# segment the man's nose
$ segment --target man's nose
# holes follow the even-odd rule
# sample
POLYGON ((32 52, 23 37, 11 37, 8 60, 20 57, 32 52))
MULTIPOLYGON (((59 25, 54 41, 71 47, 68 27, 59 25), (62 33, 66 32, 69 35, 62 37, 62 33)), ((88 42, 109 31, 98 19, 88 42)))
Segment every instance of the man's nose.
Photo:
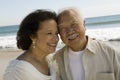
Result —
POLYGON ((68 28, 67 31, 68 34, 70 34, 74 32, 75 31, 71 28, 68 28))

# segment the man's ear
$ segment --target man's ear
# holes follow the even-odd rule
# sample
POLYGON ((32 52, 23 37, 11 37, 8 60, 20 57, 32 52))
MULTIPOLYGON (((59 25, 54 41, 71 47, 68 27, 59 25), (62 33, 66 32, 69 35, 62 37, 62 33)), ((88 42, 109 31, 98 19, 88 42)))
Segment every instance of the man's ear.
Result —
POLYGON ((86 31, 85 21, 84 19, 83 24, 85 28, 86 31))

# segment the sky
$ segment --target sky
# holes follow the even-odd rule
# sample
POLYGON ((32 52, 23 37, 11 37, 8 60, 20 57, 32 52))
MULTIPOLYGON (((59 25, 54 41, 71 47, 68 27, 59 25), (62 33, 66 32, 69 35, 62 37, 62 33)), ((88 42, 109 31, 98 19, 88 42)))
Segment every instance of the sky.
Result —
POLYGON ((20 23, 26 15, 27 15, 31 12, 37 9, 51 9, 56 11, 56 12, 60 10, 58 9, 69 7, 76 7, 80 9, 82 13, 82 14, 85 18, 89 17, 93 17, 102 16, 111 15, 120 14, 120 0, 0 0, 0 26, 15 25, 19 25, 20 23))

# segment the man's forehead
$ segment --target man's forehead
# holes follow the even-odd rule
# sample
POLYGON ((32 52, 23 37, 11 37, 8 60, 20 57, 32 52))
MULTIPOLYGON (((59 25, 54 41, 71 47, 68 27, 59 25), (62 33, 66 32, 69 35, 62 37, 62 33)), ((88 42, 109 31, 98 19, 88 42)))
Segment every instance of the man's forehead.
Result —
POLYGON ((60 23, 58 23, 58 27, 65 25, 67 25, 73 23, 78 23, 78 20, 74 19, 73 20, 65 21, 64 21, 60 23))

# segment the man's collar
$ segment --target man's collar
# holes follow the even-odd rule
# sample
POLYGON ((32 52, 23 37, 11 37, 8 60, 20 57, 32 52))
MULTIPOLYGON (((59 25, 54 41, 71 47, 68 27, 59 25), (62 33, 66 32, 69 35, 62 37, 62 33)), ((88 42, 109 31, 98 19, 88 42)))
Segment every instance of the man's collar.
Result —
POLYGON ((94 54, 96 53, 96 49, 94 48, 97 48, 93 46, 96 44, 93 43, 97 41, 96 40, 88 37, 88 41, 86 46, 86 50, 88 50, 94 54))
MULTIPOLYGON (((96 43, 96 40, 92 38, 90 38, 87 36, 86 36, 88 40, 87 39, 87 43, 85 49, 86 50, 87 50, 94 54, 95 54, 97 49, 94 48, 96 48, 95 45, 96 47, 95 41, 96 43)), ((66 51, 64 52, 68 51, 69 48, 66 44, 63 49, 66 51)))

